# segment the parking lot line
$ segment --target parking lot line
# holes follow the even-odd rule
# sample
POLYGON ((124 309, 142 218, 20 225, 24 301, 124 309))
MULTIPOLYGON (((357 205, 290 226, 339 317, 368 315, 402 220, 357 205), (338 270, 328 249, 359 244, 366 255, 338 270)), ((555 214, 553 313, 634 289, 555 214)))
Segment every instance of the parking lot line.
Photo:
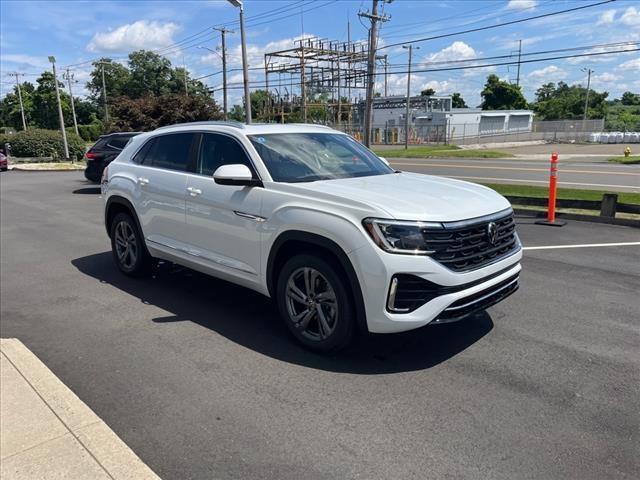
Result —
POLYGON ((523 247, 523 250, 544 250, 555 249, 578 248, 607 247, 622 246, 640 246, 640 242, 620 242, 616 243, 611 243, 589 244, 565 245, 539 246, 523 247))

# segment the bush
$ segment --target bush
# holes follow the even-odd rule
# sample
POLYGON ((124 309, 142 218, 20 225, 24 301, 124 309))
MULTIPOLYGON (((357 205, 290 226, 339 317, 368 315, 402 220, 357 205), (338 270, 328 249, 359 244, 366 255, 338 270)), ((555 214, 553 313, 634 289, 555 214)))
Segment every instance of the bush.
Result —
POLYGON ((96 141, 104 132, 104 127, 102 123, 98 120, 89 124, 82 125, 78 125, 78 130, 80 137, 85 141, 90 142, 96 141))
MULTIPOLYGON (((11 155, 17 157, 51 157, 56 161, 64 159, 64 147, 61 132, 56 130, 34 129, 30 129, 26 131, 21 131, 11 135, 0 135, 0 145, 7 143, 11 143, 11 155)), ((69 154, 72 159, 81 159, 85 152, 85 143, 79 136, 74 133, 67 133, 69 154)))

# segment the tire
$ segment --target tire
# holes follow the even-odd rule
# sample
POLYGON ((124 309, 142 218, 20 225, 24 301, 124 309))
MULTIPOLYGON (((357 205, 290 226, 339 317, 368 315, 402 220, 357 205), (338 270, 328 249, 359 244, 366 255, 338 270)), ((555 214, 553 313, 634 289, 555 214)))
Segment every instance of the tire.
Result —
POLYGON ((110 227, 112 252, 117 266, 121 272, 129 276, 137 277, 146 275, 150 273, 152 262, 152 258, 148 252, 142 236, 137 227, 136 223, 130 214, 121 212, 116 215, 113 220, 110 227))
POLYGON ((355 324, 355 310, 351 292, 344 280, 344 275, 328 261, 321 257, 310 254, 301 254, 295 256, 286 262, 279 275, 277 284, 276 297, 280 315, 295 338, 307 348, 320 352, 330 352, 340 350, 349 344, 353 336, 355 324))

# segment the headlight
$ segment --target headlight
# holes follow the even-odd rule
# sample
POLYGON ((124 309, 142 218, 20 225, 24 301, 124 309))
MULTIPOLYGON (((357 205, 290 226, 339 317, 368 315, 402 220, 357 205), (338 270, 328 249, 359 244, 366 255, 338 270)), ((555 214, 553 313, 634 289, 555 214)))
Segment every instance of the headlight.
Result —
POLYGON ((434 253, 434 250, 427 249, 426 242, 427 229, 432 228, 441 229, 442 225, 438 223, 400 221, 369 218, 363 220, 363 225, 373 240, 379 247, 388 252, 393 253, 419 255, 428 255, 434 253))

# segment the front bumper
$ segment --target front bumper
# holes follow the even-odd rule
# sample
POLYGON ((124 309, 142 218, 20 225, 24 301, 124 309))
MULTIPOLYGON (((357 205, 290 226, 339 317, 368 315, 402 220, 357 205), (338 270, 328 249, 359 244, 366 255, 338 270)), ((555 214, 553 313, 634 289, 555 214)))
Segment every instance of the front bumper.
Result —
POLYGON ((382 251, 376 247, 365 246, 350 253, 349 257, 358 275, 365 305, 368 331, 375 333, 389 333, 405 331, 421 327, 430 323, 444 323, 459 320, 477 311, 482 310, 502 300, 517 290, 522 250, 520 246, 510 255, 480 269, 464 272, 454 272, 427 256, 411 256, 390 254, 382 251), (400 276, 413 277, 438 287, 427 293, 421 292, 424 297, 410 308, 394 309, 394 303, 389 301, 393 279, 400 276))

